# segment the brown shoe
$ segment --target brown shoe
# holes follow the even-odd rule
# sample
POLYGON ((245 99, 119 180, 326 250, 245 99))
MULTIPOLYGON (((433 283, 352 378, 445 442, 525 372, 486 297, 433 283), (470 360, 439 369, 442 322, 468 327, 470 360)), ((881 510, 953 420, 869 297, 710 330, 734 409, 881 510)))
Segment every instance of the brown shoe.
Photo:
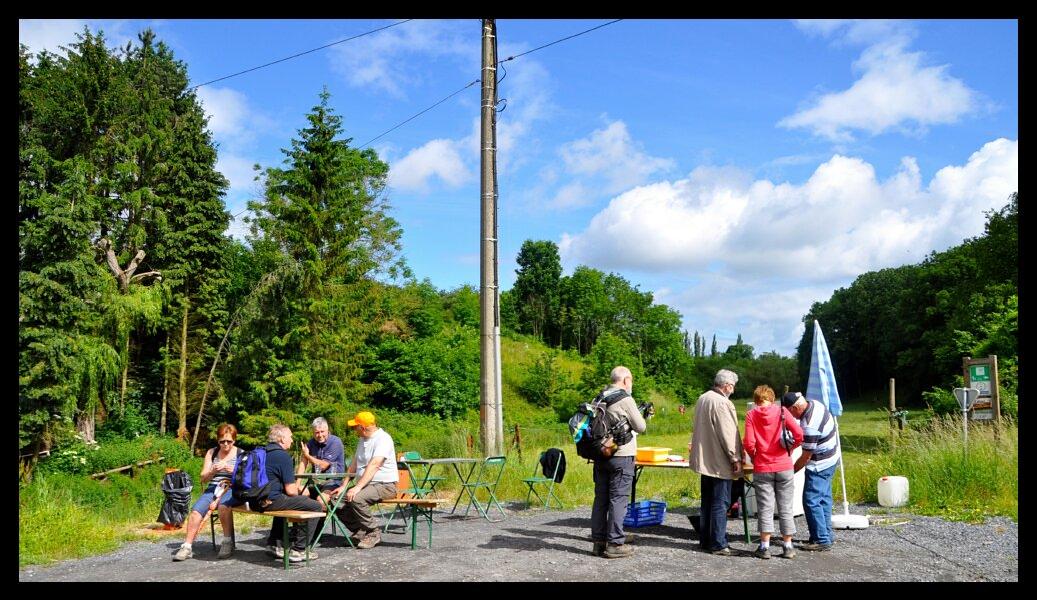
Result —
POLYGON ((610 543, 606 545, 603 556, 607 558, 619 558, 631 556, 633 553, 633 549, 630 545, 622 544, 618 545, 610 543))
POLYGON ((377 530, 373 530, 360 541, 357 545, 357 549, 370 549, 380 543, 380 534, 377 530))

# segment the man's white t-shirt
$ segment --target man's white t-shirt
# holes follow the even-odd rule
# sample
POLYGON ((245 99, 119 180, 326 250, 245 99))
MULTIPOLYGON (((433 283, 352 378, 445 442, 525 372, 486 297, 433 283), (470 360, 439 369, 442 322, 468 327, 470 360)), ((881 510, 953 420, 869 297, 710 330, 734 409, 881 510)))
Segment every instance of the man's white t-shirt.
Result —
POLYGON ((394 483, 399 481, 398 469, 395 454, 394 442, 388 433, 379 428, 370 438, 360 438, 355 454, 357 469, 356 478, 359 479, 363 474, 367 466, 373 458, 379 456, 385 458, 372 480, 373 482, 394 483))

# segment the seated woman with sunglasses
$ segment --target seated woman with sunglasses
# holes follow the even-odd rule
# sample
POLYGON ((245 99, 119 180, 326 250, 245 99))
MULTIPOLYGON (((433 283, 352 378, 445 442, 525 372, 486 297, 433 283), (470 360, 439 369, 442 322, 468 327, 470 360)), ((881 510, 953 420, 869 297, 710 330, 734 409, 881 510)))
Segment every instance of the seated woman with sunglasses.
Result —
POLYGON ((222 424, 217 430, 218 446, 211 449, 206 453, 201 474, 201 480, 209 483, 202 495, 193 506, 188 519, 186 530, 186 540, 174 555, 173 560, 179 562, 193 557, 192 544, 198 533, 201 525, 212 510, 218 509, 223 532, 218 558, 229 558, 234 550, 232 538, 233 526, 232 512, 226 503, 231 497, 230 490, 231 477, 239 452, 235 444, 237 433, 236 426, 229 424, 222 424))

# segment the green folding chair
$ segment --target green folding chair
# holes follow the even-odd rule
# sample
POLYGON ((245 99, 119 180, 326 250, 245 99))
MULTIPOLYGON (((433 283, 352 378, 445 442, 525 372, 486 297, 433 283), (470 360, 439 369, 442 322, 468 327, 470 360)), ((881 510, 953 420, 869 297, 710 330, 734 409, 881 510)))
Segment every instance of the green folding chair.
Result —
POLYGON ((527 503, 527 508, 531 505, 530 496, 534 495, 543 503, 545 508, 550 508, 550 502, 553 498, 559 509, 564 508, 559 498, 554 494, 553 489, 557 472, 562 464, 561 460, 557 461, 554 470, 549 477, 545 470, 544 476, 538 476, 537 474, 546 451, 540 453, 539 457, 536 463, 531 477, 522 479, 522 480, 528 487, 526 503, 527 503), (546 487, 546 494, 542 498, 535 488, 538 484, 546 487))
MULTIPOLYGON (((399 480, 397 484, 397 498, 422 498, 428 495, 431 490, 428 488, 418 487, 408 464, 398 461, 397 466, 398 466, 399 480)), ((390 514, 382 531, 387 533, 394 517, 399 511, 402 515, 405 510, 401 505, 394 505, 393 509, 390 514)), ((409 524, 405 514, 404 513, 403 524, 403 532, 407 531, 409 524)))
POLYGON ((463 490, 468 493, 470 500, 463 515, 467 516, 469 510, 473 504, 482 516, 491 522, 498 522, 504 518, 495 521, 489 517, 488 512, 491 506, 495 506, 502 516, 506 518, 506 514, 495 496, 495 490, 501 478, 506 462, 506 456, 493 456, 485 459, 479 466, 476 475, 467 483, 462 484, 463 490), (486 490, 488 498, 484 507, 478 499, 478 492, 482 489, 486 490))
MULTIPOLYGON (((421 475, 414 480, 422 487, 427 487, 429 493, 433 492, 436 485, 447 478, 444 476, 431 476, 430 472, 433 465, 416 465, 423 467, 422 473, 418 474, 412 467, 411 472, 413 475, 421 475)), ((413 461, 423 459, 418 451, 409 451, 402 454, 402 458, 403 462, 413 461)))

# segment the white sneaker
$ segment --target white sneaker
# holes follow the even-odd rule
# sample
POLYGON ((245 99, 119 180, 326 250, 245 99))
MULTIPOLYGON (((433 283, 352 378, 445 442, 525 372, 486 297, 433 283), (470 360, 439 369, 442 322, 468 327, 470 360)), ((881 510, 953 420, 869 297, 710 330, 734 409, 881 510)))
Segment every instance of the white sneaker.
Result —
POLYGON ((269 554, 279 559, 283 559, 284 555, 284 549, 279 545, 268 545, 266 549, 269 554))
POLYGON ((173 561, 181 561, 192 558, 193 554, 192 547, 185 544, 182 544, 173 557, 173 561))
MULTIPOLYGON (((301 551, 292 549, 289 555, 289 562, 294 563, 302 562, 306 560, 306 555, 305 551, 301 551)), ((318 558, 317 553, 311 550, 309 553, 309 560, 314 560, 318 558)))

